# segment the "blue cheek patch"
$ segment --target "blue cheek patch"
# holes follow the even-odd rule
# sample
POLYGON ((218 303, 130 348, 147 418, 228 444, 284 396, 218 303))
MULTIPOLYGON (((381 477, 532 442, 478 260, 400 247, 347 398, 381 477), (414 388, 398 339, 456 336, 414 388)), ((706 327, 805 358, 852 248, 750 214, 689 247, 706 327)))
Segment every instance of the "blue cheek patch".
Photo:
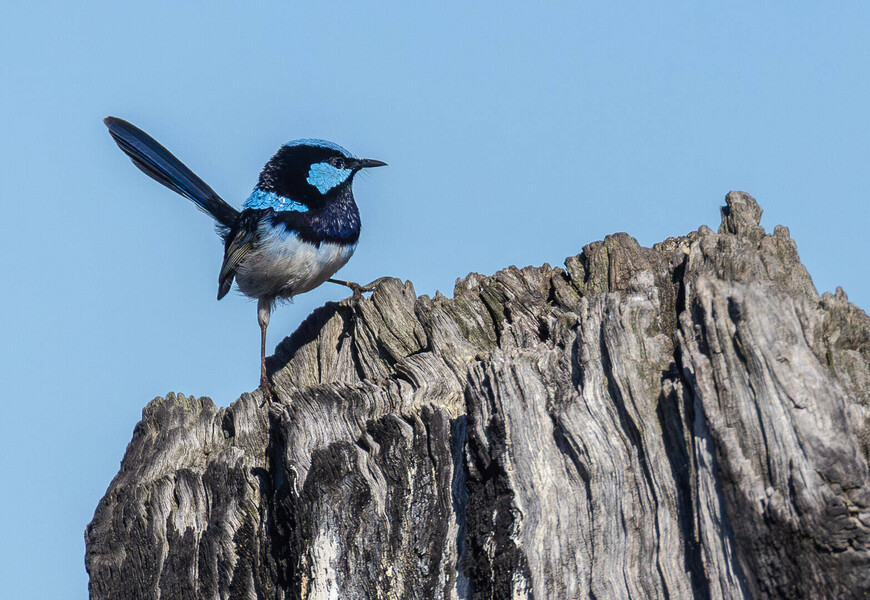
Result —
POLYGON ((271 208, 277 211, 288 211, 307 212, 309 208, 305 204, 277 194, 274 192, 266 192, 256 188, 244 203, 243 207, 247 209, 266 209, 271 208))
POLYGON ((316 188, 322 194, 346 181, 353 172, 349 169, 339 169, 332 165, 326 162, 322 162, 311 165, 307 180, 307 182, 316 188))

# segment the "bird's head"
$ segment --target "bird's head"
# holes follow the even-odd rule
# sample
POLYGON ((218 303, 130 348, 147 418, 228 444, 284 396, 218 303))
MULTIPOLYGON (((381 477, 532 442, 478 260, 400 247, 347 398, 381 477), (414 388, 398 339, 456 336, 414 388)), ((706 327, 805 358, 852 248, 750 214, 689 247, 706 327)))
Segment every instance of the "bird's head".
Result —
POLYGON ((258 196, 271 205, 277 196, 280 201, 284 199, 304 205, 300 210, 305 210, 319 206, 336 196, 351 185, 354 176, 360 169, 386 165, 383 161, 356 158, 340 146, 324 140, 312 139, 294 140, 281 147, 265 166, 260 175, 254 196, 258 196))

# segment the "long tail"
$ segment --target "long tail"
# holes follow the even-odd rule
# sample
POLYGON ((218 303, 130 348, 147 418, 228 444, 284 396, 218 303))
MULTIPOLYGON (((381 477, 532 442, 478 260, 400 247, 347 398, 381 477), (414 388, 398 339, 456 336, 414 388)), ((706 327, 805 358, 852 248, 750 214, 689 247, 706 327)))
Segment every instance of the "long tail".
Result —
POLYGON ((232 227, 239 215, 238 211, 222 199, 203 181, 165 148, 143 131, 126 121, 110 116, 103 120, 116 143, 132 160, 135 165, 147 175, 172 190, 194 202, 199 208, 217 220, 219 232, 223 235, 232 227))

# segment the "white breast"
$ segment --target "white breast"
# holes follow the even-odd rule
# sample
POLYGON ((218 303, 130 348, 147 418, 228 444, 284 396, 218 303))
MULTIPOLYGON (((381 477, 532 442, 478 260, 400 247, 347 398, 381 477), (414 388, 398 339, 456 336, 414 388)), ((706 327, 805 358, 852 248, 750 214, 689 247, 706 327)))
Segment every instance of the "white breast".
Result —
POLYGON ((236 270, 236 279, 239 289, 246 295, 257 298, 272 296, 285 298, 312 290, 330 277, 347 262, 354 252, 356 245, 341 245, 333 243, 322 243, 318 246, 298 239, 294 234, 280 231, 280 228, 268 227, 260 230, 260 239, 256 249, 246 257, 236 270))

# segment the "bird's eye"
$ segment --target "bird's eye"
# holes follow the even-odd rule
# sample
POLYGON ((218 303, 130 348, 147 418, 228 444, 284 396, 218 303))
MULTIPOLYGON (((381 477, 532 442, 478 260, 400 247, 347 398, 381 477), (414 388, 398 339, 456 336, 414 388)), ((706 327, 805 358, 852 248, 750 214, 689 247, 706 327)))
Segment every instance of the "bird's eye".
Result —
POLYGON ((341 158, 335 158, 331 161, 333 165, 334 166, 339 169, 343 169, 345 165, 343 159, 341 158))

